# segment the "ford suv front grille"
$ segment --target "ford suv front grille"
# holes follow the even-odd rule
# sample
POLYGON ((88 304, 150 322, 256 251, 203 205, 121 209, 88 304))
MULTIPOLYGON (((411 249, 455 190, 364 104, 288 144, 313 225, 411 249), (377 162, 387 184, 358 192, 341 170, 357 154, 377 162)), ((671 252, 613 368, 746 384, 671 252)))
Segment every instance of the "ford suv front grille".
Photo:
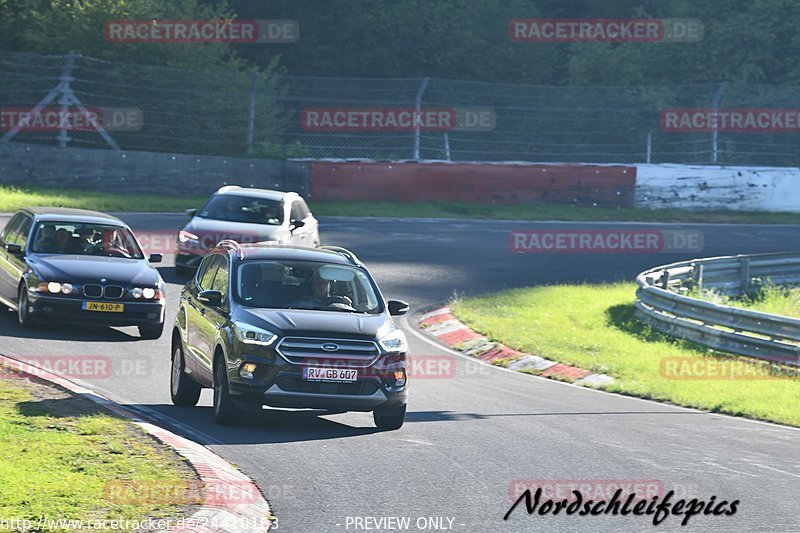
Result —
POLYGON ((290 363, 311 365, 316 364, 337 364, 358 367, 369 367, 380 355, 380 350, 374 341, 301 337, 286 337, 279 342, 276 349, 281 356, 290 363))

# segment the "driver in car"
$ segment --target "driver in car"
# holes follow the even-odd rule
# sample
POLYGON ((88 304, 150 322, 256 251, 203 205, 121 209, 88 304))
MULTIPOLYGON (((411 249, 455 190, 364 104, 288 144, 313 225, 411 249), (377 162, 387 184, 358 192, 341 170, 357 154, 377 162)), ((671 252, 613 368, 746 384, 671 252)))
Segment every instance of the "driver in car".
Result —
POLYGON ((315 273, 306 284, 310 286, 310 294, 304 298, 294 301, 288 306, 291 308, 310 308, 315 309, 324 308, 336 304, 342 304, 348 307, 352 307, 352 300, 346 296, 331 295, 331 281, 323 279, 319 275, 315 273))

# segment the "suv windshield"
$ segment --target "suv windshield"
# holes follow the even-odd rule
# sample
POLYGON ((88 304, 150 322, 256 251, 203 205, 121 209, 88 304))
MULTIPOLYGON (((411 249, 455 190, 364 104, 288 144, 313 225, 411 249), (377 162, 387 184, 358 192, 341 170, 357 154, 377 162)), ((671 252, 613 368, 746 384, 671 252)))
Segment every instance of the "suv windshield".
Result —
POLYGON ((363 270, 345 265, 308 262, 265 261, 246 261, 239 265, 237 271, 237 296, 247 306, 263 308, 292 309, 305 309, 379 314, 382 310, 381 302, 371 281, 363 270))
POLYGON ((198 216, 210 219, 238 222, 272 225, 281 225, 283 221, 283 206, 282 202, 268 199, 228 195, 214 195, 210 199, 200 211, 198 216))
POLYGON ((39 222, 37 226, 33 241, 32 251, 38 253, 81 255, 116 257, 136 259, 143 259, 144 255, 132 234, 127 228, 118 226, 87 223, 63 222, 39 222))

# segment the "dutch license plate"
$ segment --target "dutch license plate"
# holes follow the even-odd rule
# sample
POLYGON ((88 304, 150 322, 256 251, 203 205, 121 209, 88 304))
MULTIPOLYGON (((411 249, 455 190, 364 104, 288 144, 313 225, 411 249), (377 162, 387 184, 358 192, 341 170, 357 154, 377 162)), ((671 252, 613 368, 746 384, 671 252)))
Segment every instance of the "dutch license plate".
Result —
POLYGON ((82 302, 82 309, 87 311, 110 312, 115 313, 119 313, 124 311, 124 304, 119 303, 97 302, 82 302))
POLYGON ((335 368, 305 367, 303 369, 303 378, 308 381, 335 382, 353 382, 357 380, 357 370, 353 369, 335 368))

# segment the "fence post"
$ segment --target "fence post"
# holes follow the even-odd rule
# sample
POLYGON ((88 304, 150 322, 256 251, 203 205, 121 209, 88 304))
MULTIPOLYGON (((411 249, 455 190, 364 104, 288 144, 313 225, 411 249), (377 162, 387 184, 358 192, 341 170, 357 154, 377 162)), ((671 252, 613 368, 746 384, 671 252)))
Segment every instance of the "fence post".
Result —
MULTIPOLYGON (((70 50, 67 55, 64 67, 61 75, 59 79, 60 83, 60 94, 59 103, 61 106, 61 117, 66 117, 68 112, 69 106, 71 102, 72 90, 69 83, 72 79, 71 74, 74 67, 76 53, 70 50)), ((67 132, 66 121, 62 119, 57 139, 61 148, 66 147, 70 138, 67 132)))
POLYGON ((651 163, 652 147, 652 130, 649 130, 647 136, 646 160, 646 163, 649 164, 651 163))
POLYGON ((246 141, 248 149, 252 146, 253 142, 254 129, 255 113, 256 93, 258 77, 258 73, 253 73, 251 80, 251 87, 249 105, 247 139, 246 141))
POLYGON ((414 137, 414 144, 413 159, 418 161, 420 158, 420 136, 419 121, 417 118, 420 112, 422 98, 425 91, 430 80, 430 77, 425 77, 422 81, 415 98, 414 137))
POLYGON ((445 132, 444 135, 444 143, 446 158, 447 162, 451 160, 449 137, 447 132, 445 132))
POLYGON ((721 100, 728 83, 727 81, 722 81, 715 92, 712 101, 712 113, 711 118, 713 126, 712 127, 712 155, 711 162, 715 165, 718 161, 718 119, 717 121, 719 104, 721 100))

